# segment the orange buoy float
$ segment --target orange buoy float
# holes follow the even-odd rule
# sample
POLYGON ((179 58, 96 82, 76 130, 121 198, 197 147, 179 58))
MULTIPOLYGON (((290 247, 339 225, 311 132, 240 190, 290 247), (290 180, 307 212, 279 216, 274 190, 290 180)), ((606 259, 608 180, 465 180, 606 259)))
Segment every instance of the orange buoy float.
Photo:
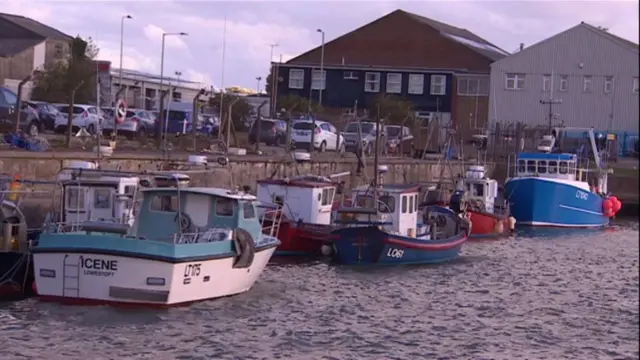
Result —
POLYGON ((14 202, 17 201, 18 197, 18 191, 20 190, 20 186, 19 177, 15 176, 12 182, 10 183, 9 188, 9 193, 6 200, 14 202))
POLYGON ((607 198, 608 199, 603 200, 602 205, 602 210, 605 214, 612 210, 613 206, 613 201, 612 203, 611 199, 607 198))

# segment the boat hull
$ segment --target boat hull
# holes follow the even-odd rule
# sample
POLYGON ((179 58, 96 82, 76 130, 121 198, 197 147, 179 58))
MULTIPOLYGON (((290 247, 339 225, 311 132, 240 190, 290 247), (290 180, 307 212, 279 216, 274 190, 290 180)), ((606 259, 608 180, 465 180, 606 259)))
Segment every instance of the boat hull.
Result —
POLYGON ((439 263, 449 261, 458 257, 463 244, 468 237, 463 231, 449 239, 429 241, 417 239, 389 233, 379 230, 376 226, 371 227, 355 227, 339 229, 332 233, 335 237, 333 258, 334 262, 347 265, 369 265, 373 264, 380 265, 422 264, 439 263))
POLYGON ((304 224, 294 224, 290 222, 283 222, 280 226, 277 236, 281 243, 276 250, 275 255, 280 256, 302 256, 317 255, 321 254, 321 249, 323 245, 329 243, 329 234, 332 228, 328 225, 304 224))
POLYGON ((507 216, 500 216, 490 213, 475 211, 469 211, 471 226, 471 233, 469 237, 470 240, 477 239, 482 239, 493 238, 503 236, 509 234, 509 224, 507 216))
POLYGON ((250 266, 246 268, 233 268, 234 256, 209 260, 188 262, 173 262, 145 259, 132 256, 121 256, 97 254, 84 250, 80 252, 60 252, 50 251, 34 253, 35 277, 38 295, 44 300, 52 300, 76 304, 123 304, 153 306, 165 306, 178 305, 237 294, 249 290, 259 277, 275 250, 274 246, 256 249, 255 256, 250 266))
POLYGON ((574 184, 553 179, 530 177, 508 179, 505 185, 505 192, 510 203, 510 210, 519 225, 567 227, 588 227, 592 228, 606 226, 609 222, 609 218, 602 213, 602 197, 574 184))
POLYGON ((33 273, 32 259, 30 254, 14 252, 0 252, 0 300, 19 300, 33 295, 32 284, 34 280, 33 273))

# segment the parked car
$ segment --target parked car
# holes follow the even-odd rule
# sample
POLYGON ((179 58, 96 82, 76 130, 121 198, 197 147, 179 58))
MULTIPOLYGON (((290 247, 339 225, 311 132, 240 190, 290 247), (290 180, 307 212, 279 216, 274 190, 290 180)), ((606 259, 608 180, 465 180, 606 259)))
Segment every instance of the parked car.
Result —
MULTIPOLYGON (((143 138, 155 132, 155 117, 146 110, 140 109, 128 109, 126 113, 124 121, 120 124, 118 124, 118 134, 124 134, 128 139, 139 138, 143 138)), ((102 125, 102 133, 107 136, 112 133, 115 125, 115 118, 111 109, 102 109, 106 114, 104 123, 102 125)))
POLYGON ((337 129, 330 123, 322 121, 315 121, 315 129, 312 120, 297 120, 292 125, 291 136, 292 146, 301 149, 308 149, 311 142, 311 131, 315 131, 313 148, 321 152, 328 150, 343 152, 345 151, 345 138, 341 135, 337 135, 337 129), (337 141, 339 136, 339 142, 337 141))
POLYGON ((57 107, 49 103, 41 101, 27 101, 26 104, 32 108, 37 113, 40 120, 43 126, 43 130, 47 130, 54 131, 56 118, 64 116, 60 112, 57 107))
POLYGON ((386 145, 389 153, 397 155, 407 155, 412 156, 414 152, 414 137, 410 129, 405 126, 390 125, 385 127, 387 137, 387 141, 386 145))
MULTIPOLYGON (((364 155, 369 156, 373 154, 376 136, 376 123, 370 122, 350 122, 345 127, 342 133, 343 137, 344 135, 346 151, 352 152, 356 152, 358 146, 358 142, 360 142, 362 146, 364 155), (358 129, 359 125, 361 130, 361 138, 358 138, 358 129)), ((384 130, 384 126, 381 126, 381 133, 379 139, 379 147, 383 153, 386 153, 386 134, 384 130)))
MULTIPOLYGON (((274 146, 280 146, 286 143, 286 130, 287 124, 285 121, 272 119, 261 119, 259 141, 267 145, 274 146)), ((258 130, 257 121, 252 123, 248 136, 250 144, 255 144, 258 140, 257 134, 258 130)))
MULTIPOLYGON (((91 105, 74 105, 72 111, 73 116, 72 121, 72 130, 77 131, 83 127, 91 134, 94 134, 98 128, 99 124, 103 123, 104 113, 95 106, 91 105)), ((70 110, 68 105, 60 105, 58 108, 63 117, 57 118, 56 119, 54 132, 58 133, 63 133, 67 130, 68 120, 68 114, 70 110)))
MULTIPOLYGON (((16 94, 8 88, 0 87, 0 124, 4 127, 13 127, 15 123, 14 122, 18 99, 16 94)), ((22 103, 22 110, 20 116, 20 129, 24 132, 32 136, 36 136, 39 134, 43 127, 39 117, 35 110, 25 103, 22 103)))

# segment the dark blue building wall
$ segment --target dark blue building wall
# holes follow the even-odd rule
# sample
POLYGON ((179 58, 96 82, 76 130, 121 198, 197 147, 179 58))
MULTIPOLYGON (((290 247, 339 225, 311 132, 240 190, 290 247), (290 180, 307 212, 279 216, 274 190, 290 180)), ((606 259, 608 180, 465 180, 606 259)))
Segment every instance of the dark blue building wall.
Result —
MULTIPOLYGON (((367 108, 373 101, 375 97, 381 94, 386 94, 386 82, 388 73, 402 73, 402 88, 400 94, 388 94, 401 97, 412 102, 416 111, 432 111, 451 112, 453 80, 453 76, 449 73, 414 71, 409 72, 403 71, 387 71, 355 70, 340 68, 342 69, 326 69, 326 87, 322 94, 323 98, 322 107, 339 108, 352 108, 357 99, 359 108, 367 108), (430 95, 430 75, 446 75, 446 88, 445 95, 430 95), (423 94, 417 95, 408 93, 409 74, 424 74, 424 85, 423 94), (380 92, 365 92, 365 72, 380 72, 380 92), (352 71, 358 74, 358 79, 344 79, 344 71, 352 71)), ((279 76, 282 80, 278 85, 278 98, 292 94, 307 98, 311 95, 312 99, 317 102, 319 98, 319 90, 314 90, 310 92, 312 69, 292 66, 279 66, 279 76), (289 69, 299 69, 304 70, 304 89, 289 89, 289 69)))

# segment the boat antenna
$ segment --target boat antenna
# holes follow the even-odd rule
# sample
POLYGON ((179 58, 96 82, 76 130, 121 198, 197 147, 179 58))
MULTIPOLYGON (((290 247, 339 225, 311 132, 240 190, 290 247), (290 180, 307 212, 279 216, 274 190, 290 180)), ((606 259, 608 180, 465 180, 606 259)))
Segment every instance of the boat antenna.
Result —
POLYGON ((378 181, 379 171, 378 167, 379 159, 380 123, 380 114, 378 113, 376 118, 375 127, 376 125, 375 131, 374 158, 374 167, 373 190, 373 201, 374 207, 377 213, 378 207, 378 181))

